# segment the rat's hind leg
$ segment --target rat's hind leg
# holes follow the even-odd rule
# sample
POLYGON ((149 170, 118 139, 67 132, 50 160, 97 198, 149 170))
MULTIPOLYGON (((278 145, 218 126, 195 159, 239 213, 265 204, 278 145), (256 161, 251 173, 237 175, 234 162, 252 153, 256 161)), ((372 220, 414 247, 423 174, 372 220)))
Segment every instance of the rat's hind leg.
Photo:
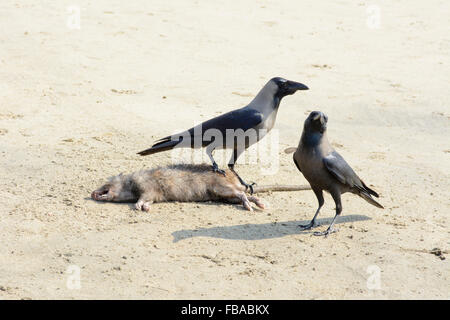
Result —
POLYGON ((250 211, 253 211, 249 200, 244 192, 237 192, 236 196, 240 201, 245 208, 250 211))
POLYGON ((264 209, 265 209, 265 207, 264 203, 262 203, 260 199, 256 197, 252 196, 247 196, 248 200, 256 204, 259 208, 264 209))
POLYGON ((251 208, 250 202, 252 202, 256 204, 259 208, 263 209, 266 207, 265 206, 261 201, 260 199, 254 196, 248 196, 243 192, 237 192, 236 197, 240 200, 242 204, 247 210, 252 211, 253 211, 252 206, 251 208))
POLYGON ((221 199, 228 202, 237 204, 241 203, 248 211, 253 211, 251 206, 250 201, 255 203, 259 208, 264 208, 264 206, 258 198, 252 196, 248 198, 244 192, 240 190, 244 189, 239 185, 226 184, 222 184, 215 187, 214 193, 221 199))

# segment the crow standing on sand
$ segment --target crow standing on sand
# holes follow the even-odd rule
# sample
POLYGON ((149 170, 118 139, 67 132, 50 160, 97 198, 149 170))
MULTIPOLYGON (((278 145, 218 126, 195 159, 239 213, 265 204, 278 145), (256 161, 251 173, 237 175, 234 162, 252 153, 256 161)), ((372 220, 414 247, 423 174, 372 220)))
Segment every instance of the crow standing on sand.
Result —
POLYGON ((371 204, 379 208, 383 208, 383 206, 374 200, 371 195, 378 197, 377 193, 365 185, 339 153, 334 150, 327 139, 326 128, 328 117, 320 111, 314 111, 309 115, 304 124, 303 132, 298 147, 293 156, 294 163, 308 181, 318 200, 319 206, 313 218, 309 224, 300 226, 305 230, 316 226, 316 218, 320 210, 324 203, 323 190, 329 192, 335 201, 336 207, 336 214, 329 227, 325 232, 315 232, 314 235, 327 235, 335 231, 334 224, 337 216, 341 214, 342 209, 341 200, 341 194, 347 192, 351 192, 363 198, 371 204))
POLYGON ((244 182, 234 170, 234 164, 244 150, 261 139, 273 128, 281 99, 285 96, 294 94, 298 90, 308 90, 308 87, 300 83, 277 77, 270 80, 247 106, 224 114, 204 122, 197 126, 180 133, 157 140, 155 144, 150 148, 138 153, 143 156, 160 152, 172 149, 176 147, 193 148, 197 148, 206 147, 206 151, 212 163, 213 170, 225 175, 225 171, 219 169, 212 155, 215 149, 233 149, 233 153, 228 165, 229 169, 238 177, 240 182, 252 191, 252 186, 244 182))

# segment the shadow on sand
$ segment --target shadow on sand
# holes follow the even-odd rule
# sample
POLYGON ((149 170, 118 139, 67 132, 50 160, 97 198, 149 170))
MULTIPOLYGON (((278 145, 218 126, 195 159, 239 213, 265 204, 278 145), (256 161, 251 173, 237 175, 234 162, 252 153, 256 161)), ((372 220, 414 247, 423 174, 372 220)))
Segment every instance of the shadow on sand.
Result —
MULTIPOLYGON (((208 237, 235 240, 258 240, 283 237, 283 236, 297 234, 310 234, 316 230, 300 230, 299 225, 309 223, 311 220, 304 220, 302 221, 293 221, 277 222, 261 224, 246 224, 230 226, 226 226, 206 228, 180 230, 172 233, 174 238, 173 242, 177 242, 188 238, 199 237, 208 237)), ((337 224, 360 221, 370 220, 369 217, 362 215, 348 215, 339 217, 336 222, 337 224)), ((316 220, 320 226, 331 224, 332 218, 324 218, 316 220)))

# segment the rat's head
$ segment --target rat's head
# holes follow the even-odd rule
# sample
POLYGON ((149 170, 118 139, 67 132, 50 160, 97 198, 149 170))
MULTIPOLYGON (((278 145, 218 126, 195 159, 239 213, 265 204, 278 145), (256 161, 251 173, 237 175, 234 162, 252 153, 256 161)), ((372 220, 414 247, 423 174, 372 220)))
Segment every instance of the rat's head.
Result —
POLYGON ((134 201, 138 198, 137 189, 135 186, 135 184, 129 175, 120 174, 120 175, 110 178, 103 186, 96 190, 92 192, 91 197, 95 200, 99 201, 122 202, 130 202, 134 201))
POLYGON ((318 133, 322 134, 326 131, 328 118, 325 114, 320 111, 314 111, 309 114, 309 115, 305 121, 304 125, 304 129, 306 132, 313 133, 318 133))
POLYGON ((279 77, 275 77, 270 80, 270 83, 273 85, 276 92, 275 95, 279 97, 280 99, 285 96, 294 94, 296 91, 301 90, 308 90, 309 88, 305 85, 304 84, 293 81, 287 80, 283 78, 279 77))

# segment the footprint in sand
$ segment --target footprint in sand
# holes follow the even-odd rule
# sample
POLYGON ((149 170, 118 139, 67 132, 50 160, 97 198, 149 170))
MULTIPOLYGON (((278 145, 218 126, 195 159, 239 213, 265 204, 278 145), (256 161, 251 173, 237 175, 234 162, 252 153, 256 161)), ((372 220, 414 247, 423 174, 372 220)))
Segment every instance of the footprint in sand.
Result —
POLYGON ((19 114, 16 114, 9 112, 8 113, 0 114, 0 120, 9 119, 19 119, 23 118, 23 115, 19 114))
POLYGON ((131 90, 123 90, 111 89, 112 92, 120 94, 137 94, 137 91, 131 90))
POLYGON ((369 154, 369 158, 371 159, 378 160, 383 160, 387 157, 386 156, 384 152, 372 152, 369 154))

